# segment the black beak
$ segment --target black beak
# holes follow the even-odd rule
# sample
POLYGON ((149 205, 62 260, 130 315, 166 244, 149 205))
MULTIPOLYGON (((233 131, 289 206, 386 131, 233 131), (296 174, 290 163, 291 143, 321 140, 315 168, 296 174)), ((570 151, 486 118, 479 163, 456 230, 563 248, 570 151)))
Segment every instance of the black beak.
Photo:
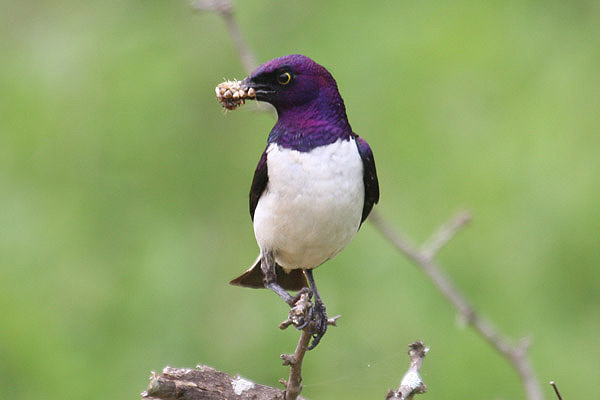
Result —
POLYGON ((254 91, 257 100, 262 101, 269 101, 272 95, 276 92, 273 87, 268 84, 254 81, 251 77, 247 77, 241 82, 242 86, 248 89, 252 88, 254 91))

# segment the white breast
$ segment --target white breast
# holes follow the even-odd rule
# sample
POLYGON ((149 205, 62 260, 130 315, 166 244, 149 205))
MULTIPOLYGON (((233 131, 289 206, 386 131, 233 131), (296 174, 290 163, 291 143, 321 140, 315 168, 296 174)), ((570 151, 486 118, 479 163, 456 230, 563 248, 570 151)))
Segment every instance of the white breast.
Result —
POLYGON ((363 166, 354 139, 337 141, 329 145, 318 147, 309 152, 301 152, 284 148, 272 143, 267 150, 268 184, 256 207, 254 218, 254 228, 256 239, 262 251, 272 251, 277 262, 286 269, 305 268, 314 268, 336 255, 352 240, 360 225, 364 199, 363 166))

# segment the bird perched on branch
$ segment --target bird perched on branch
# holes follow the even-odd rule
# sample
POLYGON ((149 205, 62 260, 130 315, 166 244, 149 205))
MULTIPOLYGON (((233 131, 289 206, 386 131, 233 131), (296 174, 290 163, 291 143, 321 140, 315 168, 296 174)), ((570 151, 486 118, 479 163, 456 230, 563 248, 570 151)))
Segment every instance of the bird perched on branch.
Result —
POLYGON ((294 305, 295 299, 286 290, 306 290, 314 296, 314 306, 308 321, 296 328, 300 329, 311 323, 313 338, 310 348, 315 348, 327 329, 326 311, 313 277, 313 269, 333 258, 349 244, 379 198, 379 190, 373 154, 367 142, 353 132, 347 118, 345 106, 333 77, 326 69, 309 58, 301 55, 289 55, 274 59, 260 66, 239 84, 240 91, 232 95, 222 88, 222 94, 231 100, 224 107, 233 108, 248 97, 273 104, 279 117, 269 135, 266 148, 259 160, 250 189, 250 213, 260 251, 259 257, 253 266, 239 277, 230 282, 235 285, 257 288, 265 287, 275 292, 290 305, 294 305))

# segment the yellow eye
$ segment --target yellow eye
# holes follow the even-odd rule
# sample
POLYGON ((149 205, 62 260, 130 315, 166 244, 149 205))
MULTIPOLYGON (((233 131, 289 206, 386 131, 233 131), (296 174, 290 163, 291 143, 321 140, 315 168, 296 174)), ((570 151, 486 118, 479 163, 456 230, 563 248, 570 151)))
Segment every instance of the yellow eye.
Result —
POLYGON ((277 78, 278 83, 282 85, 286 85, 290 83, 291 79, 291 75, 289 72, 286 72, 279 74, 277 78))

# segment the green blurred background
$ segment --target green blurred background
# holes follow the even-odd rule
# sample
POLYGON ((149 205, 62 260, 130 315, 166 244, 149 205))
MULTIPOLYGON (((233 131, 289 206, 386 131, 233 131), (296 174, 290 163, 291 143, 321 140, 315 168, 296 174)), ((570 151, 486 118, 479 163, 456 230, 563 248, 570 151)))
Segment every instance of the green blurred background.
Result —
MULTIPOLYGON (((251 177, 275 117, 249 106, 225 114, 214 98, 214 86, 223 79, 246 75, 223 22, 216 14, 194 14, 185 1, 4 1, 0 20, 0 384, 3 399, 136 399, 147 384, 149 373, 166 365, 194 367, 199 362, 273 386, 288 372, 277 356, 294 348, 298 333, 276 329, 287 308, 274 294, 231 287, 226 283, 253 262, 257 251, 246 203, 251 177)), ((382 193, 378 212, 419 243, 458 209, 471 209, 475 221, 438 256, 446 271, 478 309, 512 338, 531 337, 531 357, 548 398, 554 397, 546 381, 556 380, 566 399, 597 398, 600 373, 600 178, 600 5, 599 1, 405 2, 256 1, 236 3, 237 20, 260 62, 289 53, 305 53, 330 69, 337 79, 354 130, 369 141, 375 153, 382 193)), ((349 248, 315 274, 330 314, 344 315, 305 362, 303 394, 310 398, 383 398, 388 388, 396 387, 406 367, 406 345, 422 338, 432 349, 422 371, 430 392, 423 398, 524 399, 515 371, 471 330, 457 322, 455 313, 423 275, 366 223, 349 248)))

